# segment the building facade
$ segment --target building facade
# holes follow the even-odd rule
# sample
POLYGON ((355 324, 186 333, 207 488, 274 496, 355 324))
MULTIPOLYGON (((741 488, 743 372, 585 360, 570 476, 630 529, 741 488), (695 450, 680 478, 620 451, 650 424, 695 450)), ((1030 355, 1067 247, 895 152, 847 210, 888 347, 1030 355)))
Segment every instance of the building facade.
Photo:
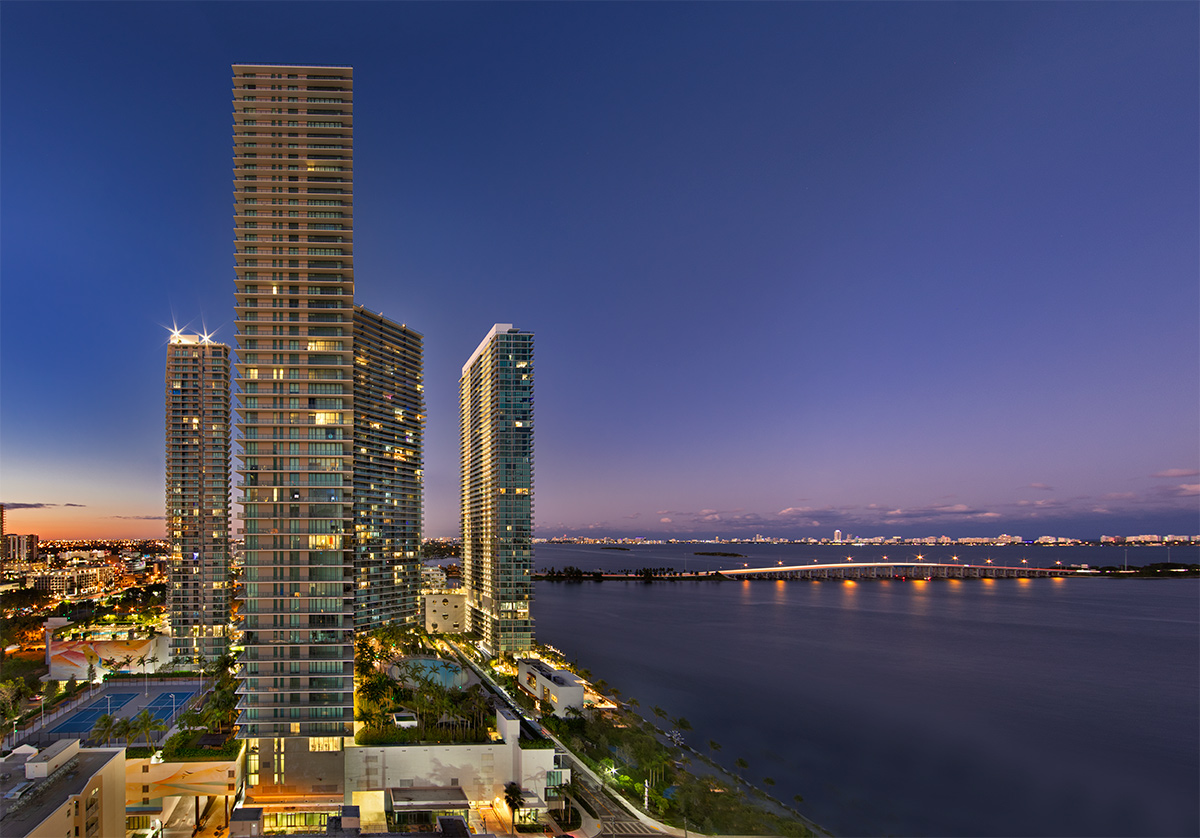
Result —
POLYGON ((530 610, 532 601, 533 409, 533 334, 497 323, 463 366, 459 389, 460 423, 460 487, 463 582, 468 601, 468 628, 480 635, 484 651, 490 655, 527 650, 532 645, 534 626, 530 610))
POLYGON ((172 656, 196 662, 218 658, 228 651, 230 636, 230 604, 231 594, 229 526, 230 502, 230 351, 228 345, 212 342, 205 336, 175 333, 169 339, 166 366, 165 412, 166 517, 169 544, 169 608, 172 656))
POLYGON ((6 838, 106 838, 126 835, 125 778, 125 748, 81 748, 79 739, 61 739, 39 751, 27 745, 20 746, 0 763, 0 833, 6 838))
POLYGON ((35 534, 10 534, 4 537, 6 551, 5 560, 16 564, 37 562, 39 554, 39 537, 35 534))
POLYGON ((235 65, 233 69, 235 172, 237 421, 242 447, 237 466, 243 501, 245 607, 238 735, 248 739, 247 776, 250 803, 265 807, 265 818, 287 811, 331 812, 344 802, 344 748, 354 726, 353 632, 384 623, 418 621, 424 421, 422 336, 354 303, 353 73, 350 67, 235 65))
POLYGON ((247 770, 252 792, 284 802, 291 796, 311 803, 340 802, 342 793, 341 746, 353 727, 353 634, 354 602, 352 530, 353 414, 353 204, 352 69, 345 67, 234 65, 234 194, 236 247, 237 423, 243 448, 237 467, 243 497, 245 602, 239 734, 250 739, 247 770))
POLYGON ((420 562, 422 526, 424 407, 422 375, 423 363, 423 337, 416 332, 357 305, 354 309, 354 458, 353 462, 355 630, 367 630, 382 623, 411 622, 419 617, 420 562))

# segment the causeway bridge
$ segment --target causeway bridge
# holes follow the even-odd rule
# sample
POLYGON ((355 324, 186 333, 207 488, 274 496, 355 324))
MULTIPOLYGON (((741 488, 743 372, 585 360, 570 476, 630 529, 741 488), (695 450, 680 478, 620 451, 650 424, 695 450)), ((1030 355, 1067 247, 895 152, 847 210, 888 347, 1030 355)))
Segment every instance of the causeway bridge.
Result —
POLYGON ((817 563, 805 565, 783 565, 748 568, 725 569, 702 575, 714 576, 718 574, 728 578, 818 580, 869 579, 895 579, 918 580, 941 579, 1059 577, 1079 575, 1080 571, 1076 569, 1030 567, 1024 564, 1017 566, 1001 566, 992 564, 941 563, 909 560, 901 561, 817 563))

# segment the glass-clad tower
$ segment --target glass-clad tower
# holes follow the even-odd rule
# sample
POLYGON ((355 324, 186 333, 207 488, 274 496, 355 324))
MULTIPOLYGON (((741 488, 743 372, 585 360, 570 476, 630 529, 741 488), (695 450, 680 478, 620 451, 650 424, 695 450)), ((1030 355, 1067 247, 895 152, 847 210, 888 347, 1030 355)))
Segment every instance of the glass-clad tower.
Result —
POLYGON ((365 631, 384 623, 412 621, 419 616, 420 562, 422 523, 423 441, 425 419, 422 378, 423 360, 423 338, 419 333, 359 306, 354 307, 354 447, 353 474, 355 629, 365 631))
POLYGON ((533 412, 533 334, 497 323, 464 365, 460 382, 460 480, 463 571, 468 600, 468 627, 478 633, 488 654, 527 650, 533 643, 532 596, 533 412))
POLYGON ((168 598, 172 656, 196 663, 213 660, 228 652, 231 590, 229 558, 230 464, 230 349, 224 344, 211 342, 207 336, 173 333, 168 343, 165 388, 165 450, 167 534, 170 546, 170 589, 168 598))
POLYGON ((245 587, 240 736, 252 740, 247 768, 253 792, 279 802, 303 797, 309 804, 342 801, 342 744, 353 728, 354 553, 351 536, 353 523, 354 336, 352 70, 347 67, 233 65, 236 268, 237 410, 242 449, 237 468, 243 498, 245 587))

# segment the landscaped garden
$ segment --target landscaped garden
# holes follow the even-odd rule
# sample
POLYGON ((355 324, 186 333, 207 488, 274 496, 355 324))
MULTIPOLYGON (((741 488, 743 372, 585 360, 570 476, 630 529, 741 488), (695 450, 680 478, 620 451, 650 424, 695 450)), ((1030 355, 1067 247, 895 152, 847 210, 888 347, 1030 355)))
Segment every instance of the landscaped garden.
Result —
POLYGON ((495 737, 494 713, 489 696, 478 683, 465 687, 458 662, 441 659, 435 642, 417 629, 385 626, 356 641, 356 720, 364 725, 356 733, 356 744, 373 745, 427 742, 487 742, 495 737), (403 727, 396 716, 403 716, 403 727))

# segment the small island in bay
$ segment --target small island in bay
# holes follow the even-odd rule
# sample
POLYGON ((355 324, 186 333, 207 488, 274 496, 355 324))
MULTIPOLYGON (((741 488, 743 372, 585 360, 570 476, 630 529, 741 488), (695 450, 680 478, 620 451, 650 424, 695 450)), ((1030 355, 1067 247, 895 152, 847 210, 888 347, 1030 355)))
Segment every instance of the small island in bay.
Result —
POLYGON ((605 550, 630 551, 630 548, 619 546, 604 546, 599 549, 605 550))
POLYGON ((701 556, 709 556, 735 558, 747 558, 744 555, 732 552, 726 552, 715 551, 711 552, 696 552, 692 555, 701 556))

